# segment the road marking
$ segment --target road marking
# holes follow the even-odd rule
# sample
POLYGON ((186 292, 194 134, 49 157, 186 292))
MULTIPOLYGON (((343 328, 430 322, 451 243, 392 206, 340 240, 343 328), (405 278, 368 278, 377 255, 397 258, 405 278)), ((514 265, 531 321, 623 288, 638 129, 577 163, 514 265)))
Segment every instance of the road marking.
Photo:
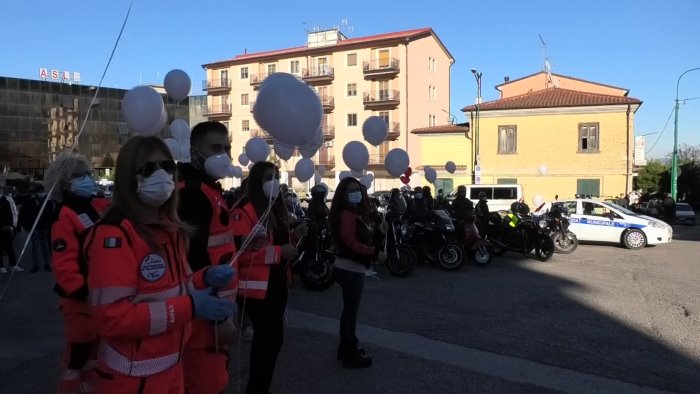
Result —
MULTIPOLYGON (((366 325, 357 325, 357 331, 363 342, 403 353, 427 360, 438 362, 517 383, 534 385, 549 389, 572 393, 623 393, 627 392, 644 393, 669 393, 664 391, 582 372, 538 363, 530 360, 487 352, 431 339, 411 333, 397 332, 366 325)), ((299 311, 288 310, 289 327, 307 329, 337 336, 339 320, 299 311)))

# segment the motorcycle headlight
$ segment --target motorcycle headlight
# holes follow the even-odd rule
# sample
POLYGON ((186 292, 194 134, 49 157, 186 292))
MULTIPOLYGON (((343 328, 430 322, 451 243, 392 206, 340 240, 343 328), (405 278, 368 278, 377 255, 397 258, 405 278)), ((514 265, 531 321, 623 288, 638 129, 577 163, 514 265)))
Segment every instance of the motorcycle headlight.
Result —
POLYGON ((547 227, 547 221, 545 220, 540 220, 538 223, 539 227, 543 229, 547 227))
POLYGON ((406 224, 402 224, 401 227, 401 231, 402 235, 407 235, 408 231, 408 226, 406 224))
POLYGON ((327 229, 323 228, 325 229, 322 229, 321 234, 321 236, 325 238, 327 235, 327 229))

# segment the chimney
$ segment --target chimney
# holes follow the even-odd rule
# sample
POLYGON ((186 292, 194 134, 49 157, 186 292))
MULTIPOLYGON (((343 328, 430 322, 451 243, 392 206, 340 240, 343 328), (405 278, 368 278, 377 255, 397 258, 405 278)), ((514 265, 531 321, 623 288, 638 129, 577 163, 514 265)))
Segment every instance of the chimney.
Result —
POLYGON ((504 82, 509 82, 510 79, 509 76, 505 76, 504 78, 504 82))
POLYGON ((247 54, 247 48, 244 48, 244 55, 247 54))

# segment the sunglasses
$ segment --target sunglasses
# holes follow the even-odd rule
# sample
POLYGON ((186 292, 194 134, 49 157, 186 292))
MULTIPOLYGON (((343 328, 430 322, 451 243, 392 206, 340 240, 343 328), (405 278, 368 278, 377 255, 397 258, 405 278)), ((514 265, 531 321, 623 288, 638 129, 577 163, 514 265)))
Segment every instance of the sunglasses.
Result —
POLYGON ((144 177, 150 177, 157 169, 162 169, 168 173, 173 174, 176 168, 176 163, 172 160, 165 160, 161 161, 150 161, 146 162, 137 169, 138 174, 144 177))

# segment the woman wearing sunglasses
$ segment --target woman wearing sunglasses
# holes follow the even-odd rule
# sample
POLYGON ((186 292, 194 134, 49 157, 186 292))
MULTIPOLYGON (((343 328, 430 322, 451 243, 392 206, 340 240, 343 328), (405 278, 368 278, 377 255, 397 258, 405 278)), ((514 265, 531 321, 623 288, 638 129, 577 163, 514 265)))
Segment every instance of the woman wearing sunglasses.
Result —
POLYGON ((60 154, 47 170, 45 174, 45 183, 54 189, 51 197, 59 203, 55 211, 57 214, 51 228, 51 264, 56 283, 54 289, 60 297, 59 308, 63 316, 66 345, 63 361, 63 373, 59 382, 59 392, 64 393, 78 392, 82 386, 87 387, 92 386, 94 379, 93 362, 96 350, 97 338, 91 323, 90 310, 87 301, 88 291, 85 267, 81 257, 81 242, 88 229, 94 225, 108 208, 109 203, 106 199, 94 198, 96 185, 92 175, 92 169, 87 159, 82 155, 65 152, 60 154))
POLYGON ((238 298, 239 310, 243 311, 250 318, 254 331, 250 357, 250 371, 246 392, 250 394, 268 393, 273 377, 276 361, 284 340, 284 314, 286 307, 288 292, 288 266, 297 256, 297 249, 292 242, 284 199, 280 196, 279 173, 274 164, 267 162, 258 162, 251 169, 242 200, 238 203, 232 214, 237 250, 243 250, 238 261, 239 275, 239 287, 238 298), (259 250, 253 250, 243 244, 250 233, 253 237, 260 232, 269 239, 267 245, 259 250), (269 213, 265 219, 260 220, 268 209, 269 213))
POLYGON ((212 267, 193 276, 186 258, 187 232, 189 228, 177 216, 177 194, 173 193, 175 189, 176 167, 168 147, 157 137, 134 137, 126 143, 120 151, 115 173, 114 194, 114 206, 87 236, 85 241, 86 259, 89 265, 88 282, 95 326, 100 338, 97 360, 96 393, 184 393, 184 381, 181 359, 182 352, 190 333, 190 321, 196 318, 222 322, 233 313, 232 302, 211 295, 211 289, 195 290, 207 286, 217 288, 226 284, 233 277, 229 266, 212 267))

